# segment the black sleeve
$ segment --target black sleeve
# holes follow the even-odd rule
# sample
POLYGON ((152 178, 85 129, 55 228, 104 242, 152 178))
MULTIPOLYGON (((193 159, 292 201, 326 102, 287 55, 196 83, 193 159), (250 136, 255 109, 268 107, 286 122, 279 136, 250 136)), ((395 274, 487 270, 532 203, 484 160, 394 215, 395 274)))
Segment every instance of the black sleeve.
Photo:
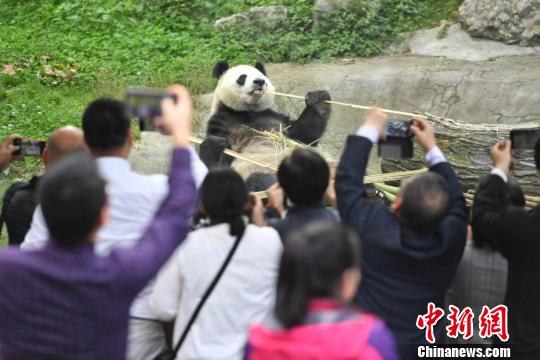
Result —
POLYGON ((512 248, 509 243, 514 237, 510 232, 522 229, 527 225, 523 223, 527 217, 525 210, 521 209, 508 207, 506 203, 507 191, 507 186, 501 177, 497 175, 490 175, 486 180, 482 182, 475 195, 473 209, 473 221, 472 223, 474 236, 491 239, 496 243, 492 244, 507 257, 511 256, 512 248))
POLYGON ((345 223, 353 225, 359 230, 366 229, 374 207, 368 201, 366 191, 363 182, 369 157, 370 151, 373 145, 369 139, 363 137, 350 135, 347 139, 346 145, 337 169, 335 186, 339 213, 342 220, 345 223))

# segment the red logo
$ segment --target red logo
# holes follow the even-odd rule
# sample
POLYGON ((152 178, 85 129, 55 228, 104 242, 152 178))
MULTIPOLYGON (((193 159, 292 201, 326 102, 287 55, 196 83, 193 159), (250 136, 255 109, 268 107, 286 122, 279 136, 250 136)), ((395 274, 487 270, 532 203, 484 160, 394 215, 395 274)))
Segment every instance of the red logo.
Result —
POLYGON ((416 322, 416 326, 421 330, 426 329, 426 340, 432 344, 435 343, 435 340, 433 328, 437 323, 444 315, 444 310, 440 308, 436 307, 434 303, 430 302, 428 305, 428 310, 427 314, 423 315, 424 316, 419 315, 416 322))
MULTIPOLYGON (((479 336, 483 338, 490 338, 493 336, 498 336, 500 340, 505 342, 509 340, 509 336, 507 323, 508 313, 508 308, 504 305, 499 305, 491 309, 487 306, 483 306, 482 311, 478 319, 479 336)), ((447 336, 451 338, 456 338, 461 335, 465 341, 473 336, 474 330, 473 321, 475 316, 471 308, 467 307, 461 311, 457 306, 449 305, 449 312, 447 316, 449 324, 446 328, 447 336)), ((436 307, 434 303, 430 302, 427 307, 427 314, 417 316, 416 325, 418 329, 425 330, 425 338, 431 344, 435 343, 434 328, 445 313, 443 309, 436 307)))
POLYGON ((451 324, 446 327, 447 332, 447 336, 451 338, 457 338, 459 334, 463 334, 463 339, 467 340, 473 336, 473 322, 474 314, 471 308, 467 307, 461 311, 456 306, 450 305, 449 307, 450 313, 447 317, 451 324))
POLYGON ((509 337, 507 325, 508 308, 504 305, 499 305, 491 309, 484 305, 481 314, 479 318, 479 336, 483 338, 489 338, 495 335, 499 337, 500 340, 505 342, 508 341, 509 337))

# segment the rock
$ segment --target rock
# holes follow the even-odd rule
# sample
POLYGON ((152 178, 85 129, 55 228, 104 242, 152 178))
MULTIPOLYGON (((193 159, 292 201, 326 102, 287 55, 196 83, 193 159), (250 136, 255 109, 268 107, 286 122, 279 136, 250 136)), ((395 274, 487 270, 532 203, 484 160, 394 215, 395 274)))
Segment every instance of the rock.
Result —
POLYGON ((522 46, 531 46, 540 45, 540 0, 465 0, 459 9, 460 20, 466 30, 473 36, 487 38, 504 42, 508 44, 518 44, 522 46))
POLYGON ((536 47, 522 47, 515 45, 508 45, 497 41, 491 40, 472 38, 468 33, 463 30, 459 24, 453 24, 446 29, 446 36, 442 37, 438 36, 440 32, 440 28, 436 28, 419 31, 403 43, 393 45, 387 52, 396 52, 400 53, 399 49, 405 49, 412 54, 426 56, 442 56, 450 59, 476 61, 483 61, 500 57, 506 56, 529 55, 540 54, 540 46, 536 47))
POLYGON ((356 6, 361 6, 366 7, 375 13, 379 11, 382 7, 381 0, 369 0, 365 1, 355 0, 316 0, 314 4, 313 11, 313 29, 318 31, 321 21, 323 21, 331 15, 337 12, 350 10, 354 10, 356 6))
MULTIPOLYGON (((524 126, 528 124, 540 124, 540 56, 507 57, 494 60, 473 62, 430 57, 400 55, 365 58, 344 64, 338 60, 332 63, 313 63, 304 65, 287 63, 267 65, 268 74, 278 91, 298 95, 317 89, 327 89, 334 100, 363 105, 376 104, 385 108, 413 112, 426 112, 459 120, 452 128, 437 127, 445 140, 445 153, 459 164, 457 170, 466 190, 474 187, 481 177, 489 172, 489 160, 486 147, 508 133, 501 125, 524 126), (490 133, 478 132, 461 133, 450 129, 458 129, 485 123, 493 126, 490 133), (476 133, 482 136, 475 146, 469 146, 470 142, 475 141, 476 133)), ((327 131, 321 141, 322 150, 337 162, 341 153, 347 136, 355 132, 362 121, 366 112, 334 105, 327 131)), ((168 156, 167 147, 145 143, 148 150, 142 157, 147 167, 152 167, 168 156)), ((296 118, 304 108, 303 100, 277 97, 278 110, 296 118)), ((535 177, 530 173, 532 165, 527 168, 520 168, 520 178, 526 186, 527 191, 533 194, 540 194, 540 187, 535 177)), ((211 96, 206 95, 196 99, 198 118, 204 121, 209 117, 211 96)), ((373 150, 370 166, 370 172, 381 172, 380 161, 373 150)), ((199 137, 204 134, 205 125, 203 121, 199 125, 199 137)), ((529 157, 524 162, 530 165, 533 160, 529 157)), ((411 166, 406 163, 399 166, 411 166)))
POLYGON ((288 8, 284 6, 256 6, 251 8, 248 12, 239 13, 223 18, 217 20, 214 25, 218 30, 225 30, 232 26, 254 26, 259 28, 263 31, 273 30, 284 24, 289 22, 288 8))

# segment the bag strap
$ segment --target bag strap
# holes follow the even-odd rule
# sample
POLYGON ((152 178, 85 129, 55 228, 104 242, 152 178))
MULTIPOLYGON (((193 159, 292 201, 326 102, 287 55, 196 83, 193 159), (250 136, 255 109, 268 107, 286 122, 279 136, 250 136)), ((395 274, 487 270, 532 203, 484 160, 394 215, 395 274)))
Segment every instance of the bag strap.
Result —
POLYGON ((225 260, 214 279, 210 284, 203 296, 199 302, 195 310, 192 314, 186 326, 173 351, 174 356, 175 358, 178 352, 185 340, 189 332, 202 308, 221 278, 232 258, 240 242, 242 235, 238 235, 234 243, 225 260))

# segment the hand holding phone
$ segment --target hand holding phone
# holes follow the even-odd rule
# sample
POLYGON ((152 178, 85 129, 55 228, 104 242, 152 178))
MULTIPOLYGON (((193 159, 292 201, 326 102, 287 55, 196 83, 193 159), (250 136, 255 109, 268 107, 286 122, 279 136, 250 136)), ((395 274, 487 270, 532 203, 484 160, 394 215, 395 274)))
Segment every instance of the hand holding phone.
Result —
POLYGON ((162 109, 161 104, 163 99, 169 98, 176 102, 177 100, 175 95, 163 90, 159 90, 147 88, 131 88, 126 91, 124 103, 130 116, 137 118, 139 122, 139 127, 141 131, 161 131, 163 127, 162 120, 162 109))

